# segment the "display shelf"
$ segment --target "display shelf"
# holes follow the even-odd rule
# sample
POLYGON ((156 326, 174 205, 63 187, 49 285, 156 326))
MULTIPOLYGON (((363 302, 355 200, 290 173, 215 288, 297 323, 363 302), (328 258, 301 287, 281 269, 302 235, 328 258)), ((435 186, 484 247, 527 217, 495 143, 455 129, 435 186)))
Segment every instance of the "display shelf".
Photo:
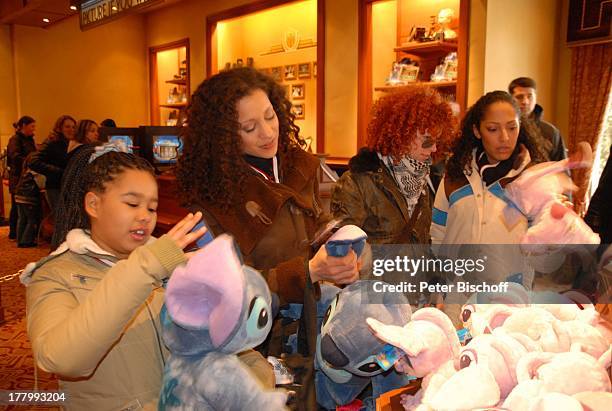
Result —
POLYGON ((189 39, 183 39, 149 48, 149 56, 151 120, 151 125, 173 126, 184 119, 190 96, 189 39))
POLYGON ((170 108, 175 108, 173 109, 179 108, 183 108, 187 106, 187 103, 185 102, 181 103, 173 103, 163 104, 159 104, 159 107, 170 108))
POLYGON ((414 85, 418 85, 431 87, 436 88, 445 88, 456 87, 457 83, 456 81, 445 81, 435 82, 431 81, 429 82, 416 82, 404 85, 388 86, 383 86, 375 87, 374 90, 377 91, 386 92, 398 90, 407 87, 414 85))
POLYGON ((428 56, 436 54, 443 54, 454 51, 457 51, 457 42, 439 41, 432 41, 430 42, 418 42, 405 44, 401 46, 394 48, 394 51, 406 53, 411 54, 417 56, 428 56))
POLYGON ((179 85, 186 86, 187 84, 187 80, 185 79, 174 79, 170 80, 166 80, 165 83, 179 85))

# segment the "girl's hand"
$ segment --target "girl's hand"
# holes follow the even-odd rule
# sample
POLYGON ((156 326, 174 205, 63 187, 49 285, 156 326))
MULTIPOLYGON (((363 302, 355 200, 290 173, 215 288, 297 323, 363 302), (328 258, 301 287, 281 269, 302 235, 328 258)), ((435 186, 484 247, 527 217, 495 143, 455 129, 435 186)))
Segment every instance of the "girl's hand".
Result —
POLYGON ((347 255, 343 257, 334 257, 327 254, 326 248, 322 245, 315 255, 309 262, 309 271, 312 283, 323 280, 338 284, 351 284, 359 278, 359 270, 360 266, 355 252, 351 249, 347 255))
POLYGON ((197 212, 196 214, 190 213, 175 225, 172 229, 168 231, 167 235, 176 243, 179 248, 183 249, 188 245, 197 240, 207 232, 207 228, 204 225, 200 228, 192 232, 191 231, 197 223, 202 219, 202 212, 197 212))

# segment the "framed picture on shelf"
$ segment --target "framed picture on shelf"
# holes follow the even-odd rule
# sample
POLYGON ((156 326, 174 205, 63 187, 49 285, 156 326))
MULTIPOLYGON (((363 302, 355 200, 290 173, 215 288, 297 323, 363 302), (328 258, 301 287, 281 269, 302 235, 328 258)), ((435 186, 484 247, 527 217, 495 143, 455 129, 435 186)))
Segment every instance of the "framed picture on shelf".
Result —
POLYGON ((313 77, 317 78, 317 63, 316 61, 312 63, 312 69, 313 77))
POLYGON ((302 79, 303 78, 310 78, 311 76, 311 66, 310 62, 306 63, 302 63, 298 64, 298 78, 302 79))
POLYGON ((295 118, 298 119, 304 119, 305 117, 305 108, 304 103, 299 103, 297 104, 293 104, 292 109, 293 113, 295 114, 295 118))
POLYGON ((287 81, 293 80, 297 79, 297 65, 293 64, 294 65, 285 65, 284 68, 284 80, 287 81))
POLYGON ((269 74, 274 80, 278 82, 282 81, 283 77, 282 78, 283 71, 283 67, 279 66, 275 67, 270 68, 270 72, 269 74))
POLYGON ((300 100, 305 98, 305 85, 304 83, 300 83, 298 84, 293 84, 291 88, 291 98, 294 100, 300 100))
POLYGON ((288 100, 290 97, 290 85, 288 84, 281 84, 282 89, 283 88, 285 96, 288 100))

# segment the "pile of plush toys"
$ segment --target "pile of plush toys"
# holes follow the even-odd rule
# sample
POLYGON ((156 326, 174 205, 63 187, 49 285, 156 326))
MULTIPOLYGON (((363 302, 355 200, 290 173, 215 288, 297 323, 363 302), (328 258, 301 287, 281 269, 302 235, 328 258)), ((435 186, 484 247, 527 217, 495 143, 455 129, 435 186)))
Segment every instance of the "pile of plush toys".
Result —
POLYGON ((396 370, 424 378, 421 390, 414 396, 404 395, 402 403, 407 410, 473 409, 493 407, 510 410, 608 410, 612 401, 611 385, 609 371, 612 355, 610 343, 599 330, 600 320, 592 306, 581 308, 577 305, 529 305, 524 302, 513 304, 467 304, 462 308, 461 319, 474 337, 465 346, 461 346, 449 318, 438 309, 426 308, 416 311, 412 317, 413 321, 420 312, 427 319, 420 325, 410 322, 402 326, 384 324, 372 318, 367 321, 374 333, 382 340, 401 349, 406 355, 398 360, 396 370))
MULTIPOLYGON (((585 410, 602 411, 612 409, 610 371, 612 352, 610 336, 594 306, 578 292, 532 294, 518 284, 512 284, 505 295, 475 295, 462 307, 459 320, 465 328, 458 332, 448 316, 436 308, 421 308, 413 312, 405 296, 387 294, 372 299, 372 281, 360 280, 340 290, 332 300, 322 323, 315 359, 317 398, 321 406, 330 409, 353 402, 369 384, 374 398, 387 391, 406 386, 412 379, 422 378, 421 389, 414 395, 402 395, 402 404, 406 410, 461 410, 484 409, 539 411, 585 410)), ((263 342, 271 328, 271 296, 265 280, 257 271, 244 265, 232 238, 222 234, 193 255, 187 265, 176 269, 167 285, 166 306, 162 311, 163 339, 171 354, 166 366, 159 409, 240 410, 247 409, 284 410, 288 394, 281 390, 265 391, 235 355, 263 342)), ((568 245, 598 243, 599 239, 574 212, 566 208, 561 193, 569 188, 568 177, 558 171, 587 165, 590 147, 581 147, 579 154, 559 163, 547 163, 534 167, 505 188, 510 203, 533 222, 522 242, 527 251, 537 253, 552 252, 539 245, 563 238, 568 245), (548 241, 552 232, 556 240, 548 241)), ((329 255, 345 255, 350 248, 361 254, 367 237, 358 227, 346 226, 341 228, 326 244, 329 255)))

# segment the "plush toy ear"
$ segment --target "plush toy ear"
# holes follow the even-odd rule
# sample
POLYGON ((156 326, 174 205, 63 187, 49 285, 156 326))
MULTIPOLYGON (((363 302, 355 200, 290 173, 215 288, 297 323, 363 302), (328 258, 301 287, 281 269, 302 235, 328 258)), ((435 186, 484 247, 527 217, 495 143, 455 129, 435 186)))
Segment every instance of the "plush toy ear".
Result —
POLYGON ((612 344, 611 344, 609 349, 604 353, 602 354, 598 360, 598 364, 605 370, 609 370, 612 364, 612 344))
POLYGON ((490 344, 492 348, 499 352, 503 358, 511 377, 513 382, 515 386, 517 382, 516 371, 516 366, 520 358, 520 353, 515 351, 508 341, 506 339, 512 338, 501 334, 496 336, 496 338, 492 340, 490 344))
POLYGON ((513 309, 509 307, 501 305, 499 305, 492 308, 487 314, 487 327, 490 333, 495 329, 502 326, 509 316, 510 317, 513 313, 513 309))
POLYGON ((589 167, 592 162, 591 146, 586 142, 582 142, 578 144, 576 152, 572 153, 569 158, 560 161, 541 163, 535 166, 528 168, 521 176, 521 181, 534 181, 547 175, 552 174, 560 173, 570 169, 583 168, 589 167))
POLYGON ((451 346, 453 357, 457 357, 459 354, 460 344, 456 330, 448 316, 436 308, 427 307, 416 311, 413 315, 411 321, 417 321, 417 320, 430 322, 440 328, 443 332, 448 341, 449 345, 451 346))
POLYGON ((375 335, 382 340, 394 346, 399 348, 407 354, 411 356, 417 356, 424 348, 419 337, 412 335, 406 328, 398 326, 384 324, 373 318, 370 317, 365 320, 375 335))
POLYGON ((206 246, 195 253, 189 260, 187 265, 176 269, 168 282, 165 298, 168 312, 173 320, 179 325, 188 329, 199 329, 208 328, 212 343, 217 347, 221 345, 234 329, 239 321, 243 307, 245 281, 240 258, 231 236, 221 235, 206 246))
POLYGON ((555 354, 548 352, 533 352, 527 354, 520 359, 516 367, 516 374, 517 380, 519 384, 522 382, 532 380, 536 374, 539 367, 545 364, 550 362, 553 358, 555 354))
POLYGON ((567 160, 567 165, 568 169, 589 167, 592 163, 592 150, 590 145, 586 142, 579 142, 576 148, 576 151, 570 154, 567 160))
MULTIPOLYGON (((523 334, 519 333, 509 333, 508 335, 513 338, 525 348, 527 352, 538 352, 542 351, 541 347, 537 343, 527 336, 523 334)), ((503 330, 503 328, 499 328, 496 330, 503 330)))
POLYGON ((556 338, 556 344, 557 350, 566 351, 571 348, 571 336, 569 330, 565 325, 564 322, 556 319, 552 320, 552 330, 554 334, 554 338, 556 338))

